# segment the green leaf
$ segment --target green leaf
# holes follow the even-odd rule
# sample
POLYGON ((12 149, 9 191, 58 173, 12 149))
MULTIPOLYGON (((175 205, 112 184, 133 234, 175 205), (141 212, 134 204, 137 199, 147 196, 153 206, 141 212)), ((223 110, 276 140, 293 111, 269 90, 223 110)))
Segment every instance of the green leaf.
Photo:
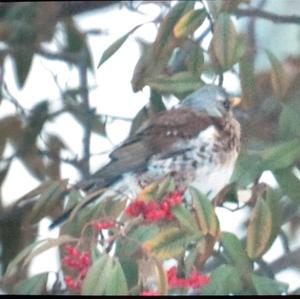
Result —
POLYGON ((300 123, 299 112, 300 114, 299 104, 292 103, 288 105, 284 105, 279 117, 279 133, 281 138, 286 140, 291 138, 300 137, 300 123))
POLYGON ((253 283, 258 295, 281 295, 285 293, 286 294, 288 290, 288 284, 281 282, 265 277, 260 276, 255 274, 252 274, 252 279, 253 283))
POLYGON ((152 239, 144 243, 143 248, 147 251, 151 252, 154 256, 160 260, 163 260, 176 257, 183 253, 186 247, 189 243, 193 241, 197 241, 201 239, 203 235, 197 234, 187 234, 186 232, 179 229, 175 227, 171 227, 162 231, 158 234, 152 239))
POLYGON ((193 205, 195 209, 198 224, 201 232, 205 235, 209 234, 215 237, 219 234, 219 222, 215 212, 211 203, 206 196, 205 196, 199 192, 196 188, 190 186, 189 191, 192 197, 193 205))
POLYGON ((3 280, 5 280, 14 274, 20 267, 18 264, 23 261, 28 254, 31 253, 34 248, 46 240, 39 240, 37 241, 36 241, 31 244, 23 249, 9 264, 6 270, 3 280))
POLYGON ((285 194, 287 194, 290 199, 299 204, 300 202, 300 181, 293 172, 292 169, 288 168, 290 169, 285 169, 273 171, 273 173, 278 183, 285 194))
POLYGON ((195 219, 190 211, 186 209, 183 205, 179 205, 172 209, 172 213, 176 218, 179 222, 181 226, 189 232, 196 233, 198 232, 199 234, 199 231, 196 224, 195 219))
POLYGON ((230 18, 230 15, 226 13, 221 13, 218 17, 215 24, 213 37, 212 42, 214 53, 219 63, 223 70, 227 70, 231 68, 237 61, 236 53, 237 43, 237 33, 234 25, 230 18))
POLYGON ((159 75, 153 78, 148 78, 146 82, 147 85, 161 93, 173 94, 180 93, 189 93, 203 86, 201 79, 194 75, 189 72, 180 72, 171 76, 163 75, 159 75))
POLYGON ((103 255, 95 261, 89 269, 85 278, 83 281, 81 292, 81 295, 104 295, 106 290, 107 284, 111 283, 110 279, 114 261, 112 257, 108 255, 103 255))
POLYGON ((81 295, 126 295, 128 291, 126 280, 123 270, 119 261, 115 258, 106 254, 99 257, 92 265, 89 269, 85 278, 83 282, 82 286, 81 295))
POLYGON ((132 256, 141 245, 145 242, 153 238, 158 234, 159 230, 159 228, 155 225, 150 225, 146 226, 139 226, 135 229, 130 230, 128 234, 127 238, 122 238, 117 241, 116 250, 116 255, 120 257, 128 257, 132 256))
POLYGON ((15 295, 41 295, 46 289, 47 282, 48 278, 48 272, 46 273, 41 273, 27 279, 23 280, 16 285, 14 291, 15 295))
POLYGON ((235 295, 240 293, 242 289, 242 284, 240 276, 239 270, 232 266, 228 265, 222 265, 214 270, 211 274, 211 282, 205 287, 201 290, 201 295, 226 295, 233 294, 235 295))
POLYGON ((30 223, 34 224, 49 214, 61 199, 62 194, 66 189, 67 184, 67 180, 61 180, 63 181, 53 182, 53 183, 47 190, 42 193, 39 199, 33 207, 33 208, 30 214, 30 223))
POLYGON ((246 247, 247 253, 250 259, 254 260, 262 256, 263 253, 267 250, 269 242, 271 237, 272 231, 272 217, 270 209, 268 205, 265 200, 260 198, 258 199, 250 217, 250 221, 248 226, 246 247))
POLYGON ((52 238, 44 239, 42 244, 40 244, 34 247, 24 260, 23 264, 25 265, 29 263, 32 259, 43 252, 48 250, 54 247, 56 247, 66 243, 77 241, 78 240, 74 238, 69 235, 61 235, 57 238, 52 238))
POLYGON ((274 94, 278 99, 282 99, 285 95, 287 90, 287 82, 285 76, 285 71, 281 63, 273 53, 267 50, 266 49, 266 53, 270 62, 272 67, 271 76, 271 81, 274 93, 274 94))
POLYGON ((122 267, 120 263, 117 259, 115 259, 113 268, 111 270, 110 276, 106 286, 105 295, 113 296, 123 295, 123 296, 128 294, 128 289, 125 275, 124 274, 122 267))
POLYGON ((262 158, 257 154, 248 154, 244 152, 242 152, 239 157, 236 164, 234 172, 231 178, 231 182, 236 182, 240 188, 246 188, 249 184, 253 183, 257 178, 259 178, 263 170, 262 165, 262 158))
POLYGON ((252 270, 252 264, 247 255, 246 252, 243 247, 241 242, 234 234, 227 232, 222 232, 221 237, 221 241, 225 251, 225 253, 229 258, 233 265, 239 270, 241 274, 246 273, 250 273, 252 270))
POLYGON ((141 26, 142 25, 138 25, 136 26, 123 36, 118 39, 109 46, 103 53, 97 67, 98 68, 113 55, 115 54, 124 43, 127 39, 135 30, 141 26))
POLYGON ((186 62, 188 70, 195 76, 201 77, 200 76, 203 70, 204 60, 204 55, 203 50, 197 43, 193 43, 191 46, 190 52, 188 56, 187 55, 187 60, 186 62))
POLYGON ((190 10, 180 18, 174 27, 173 32, 175 37, 178 38, 187 37, 192 34, 193 34, 196 29, 200 27, 200 26, 204 21, 207 15, 206 10, 204 9, 198 9, 194 10, 190 10))
POLYGON ((300 139, 294 139, 294 140, 281 143, 268 148, 262 152, 262 156, 264 159, 262 167, 267 170, 276 170, 286 168, 292 165, 300 159, 300 139))
POLYGON ((15 67, 17 77, 17 81, 19 88, 23 87, 29 73, 31 66, 33 58, 34 53, 32 49, 31 49, 27 47, 25 48, 21 48, 15 51, 13 55, 13 59, 15 67))
POLYGON ((255 89, 252 87, 255 86, 254 68, 254 65, 249 57, 250 53, 246 53, 246 54, 242 56, 239 62, 239 70, 241 86, 243 101, 243 106, 244 104, 247 108, 252 106, 255 102, 256 98, 255 93, 255 89))
POLYGON ((156 113, 166 110, 166 107, 163 102, 162 97, 159 93, 152 89, 150 91, 150 107, 151 111, 153 114, 156 113))

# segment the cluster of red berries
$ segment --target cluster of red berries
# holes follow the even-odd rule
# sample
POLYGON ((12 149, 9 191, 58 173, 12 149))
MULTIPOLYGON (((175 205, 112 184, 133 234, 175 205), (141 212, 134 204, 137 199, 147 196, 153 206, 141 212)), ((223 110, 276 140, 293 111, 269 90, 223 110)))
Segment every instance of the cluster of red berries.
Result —
POLYGON ((142 214, 145 220, 152 222, 156 222, 165 219, 171 221, 175 218, 171 212, 171 209, 176 206, 182 203, 183 197, 183 192, 172 192, 167 196, 159 203, 155 201, 151 201, 147 203, 145 201, 137 199, 128 206, 125 211, 126 214, 132 217, 136 217, 142 214))
POLYGON ((151 291, 144 291, 139 295, 144 296, 160 296, 160 293, 151 291))
POLYGON ((205 275, 201 275, 201 274, 195 271, 192 272, 189 278, 178 278, 177 275, 177 268, 178 267, 174 266, 167 271, 167 275, 168 283, 170 289, 177 288, 198 288, 203 287, 210 283, 210 277, 205 275))
POLYGON ((81 286, 82 282, 85 277, 90 265, 91 265, 91 258, 90 253, 86 251, 80 252, 76 247, 70 246, 66 246, 67 255, 63 258, 63 264, 70 269, 74 271, 74 273, 77 277, 74 279, 72 276, 68 275, 65 276, 64 280, 68 288, 73 289, 79 289, 81 286))
POLYGON ((105 221, 96 221, 92 223, 92 225, 95 231, 99 232, 103 230, 103 229, 107 229, 115 227, 116 222, 112 220, 109 220, 105 221))

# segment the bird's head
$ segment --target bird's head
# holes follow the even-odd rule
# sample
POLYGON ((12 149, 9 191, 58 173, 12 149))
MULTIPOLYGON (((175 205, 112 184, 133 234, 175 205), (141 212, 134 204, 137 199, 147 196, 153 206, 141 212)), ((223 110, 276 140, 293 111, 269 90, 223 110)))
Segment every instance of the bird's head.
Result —
POLYGON ((230 113, 232 107, 237 106, 240 102, 240 98, 230 96, 223 88, 212 84, 208 84, 186 97, 180 104, 180 106, 185 107, 189 107, 196 111, 204 112, 211 116, 216 117, 222 117, 229 113, 230 113))

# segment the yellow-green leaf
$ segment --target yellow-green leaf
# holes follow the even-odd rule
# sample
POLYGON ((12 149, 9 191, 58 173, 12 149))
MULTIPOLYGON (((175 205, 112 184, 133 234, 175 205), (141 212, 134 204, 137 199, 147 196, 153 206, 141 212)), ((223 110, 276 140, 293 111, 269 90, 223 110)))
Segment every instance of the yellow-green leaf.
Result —
POLYGON ((183 228, 189 232, 196 233, 196 232, 200 233, 198 229, 196 224, 196 220, 193 216, 190 211, 188 211, 183 205, 179 205, 172 209, 172 213, 176 218, 179 222, 182 227, 183 228))
POLYGON ((197 221, 200 231, 205 235, 209 234, 215 237, 219 234, 219 222, 215 212, 211 203, 207 198, 207 197, 200 193, 196 188, 190 186, 189 190, 192 197, 193 203, 193 205, 195 209, 197 221))
POLYGON ((270 209, 268 205, 264 199, 259 199, 256 204, 254 209, 253 209, 248 227, 246 247, 247 253, 250 259, 254 260, 262 256, 262 255, 266 250, 270 240, 272 232, 272 217, 270 209))
POLYGON ((175 26, 174 25, 173 33, 176 38, 186 37, 194 33, 195 30, 200 27, 200 26, 204 21, 206 17, 206 10, 204 9, 197 9, 195 10, 191 10, 189 11, 179 19, 175 26))
POLYGON ((156 39, 154 43, 154 48, 155 56, 158 57, 162 49, 164 48, 172 34, 173 29, 175 25, 182 15, 189 11, 193 8, 194 4, 195 1, 179 1, 169 12, 164 19, 161 24, 158 31, 156 39))
POLYGON ((227 70, 231 68, 237 61, 236 53, 237 43, 237 33, 235 27, 228 14, 223 13, 218 16, 215 26, 212 42, 214 53, 219 63, 223 70, 227 70))
POLYGON ((159 259, 163 260, 176 257, 183 253, 185 249, 189 242, 199 240, 202 236, 199 234, 187 234, 186 231, 183 231, 175 227, 171 227, 162 231, 158 234, 151 240, 145 242, 143 246, 144 250, 149 251, 153 255, 159 259))

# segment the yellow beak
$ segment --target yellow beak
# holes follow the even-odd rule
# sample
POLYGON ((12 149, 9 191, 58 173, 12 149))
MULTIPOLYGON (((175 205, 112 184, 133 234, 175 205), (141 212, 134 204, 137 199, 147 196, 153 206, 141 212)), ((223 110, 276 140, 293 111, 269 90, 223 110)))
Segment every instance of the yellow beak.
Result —
POLYGON ((238 106, 241 102, 241 98, 239 97, 231 97, 233 98, 229 98, 231 99, 229 100, 232 107, 234 107, 238 106))

